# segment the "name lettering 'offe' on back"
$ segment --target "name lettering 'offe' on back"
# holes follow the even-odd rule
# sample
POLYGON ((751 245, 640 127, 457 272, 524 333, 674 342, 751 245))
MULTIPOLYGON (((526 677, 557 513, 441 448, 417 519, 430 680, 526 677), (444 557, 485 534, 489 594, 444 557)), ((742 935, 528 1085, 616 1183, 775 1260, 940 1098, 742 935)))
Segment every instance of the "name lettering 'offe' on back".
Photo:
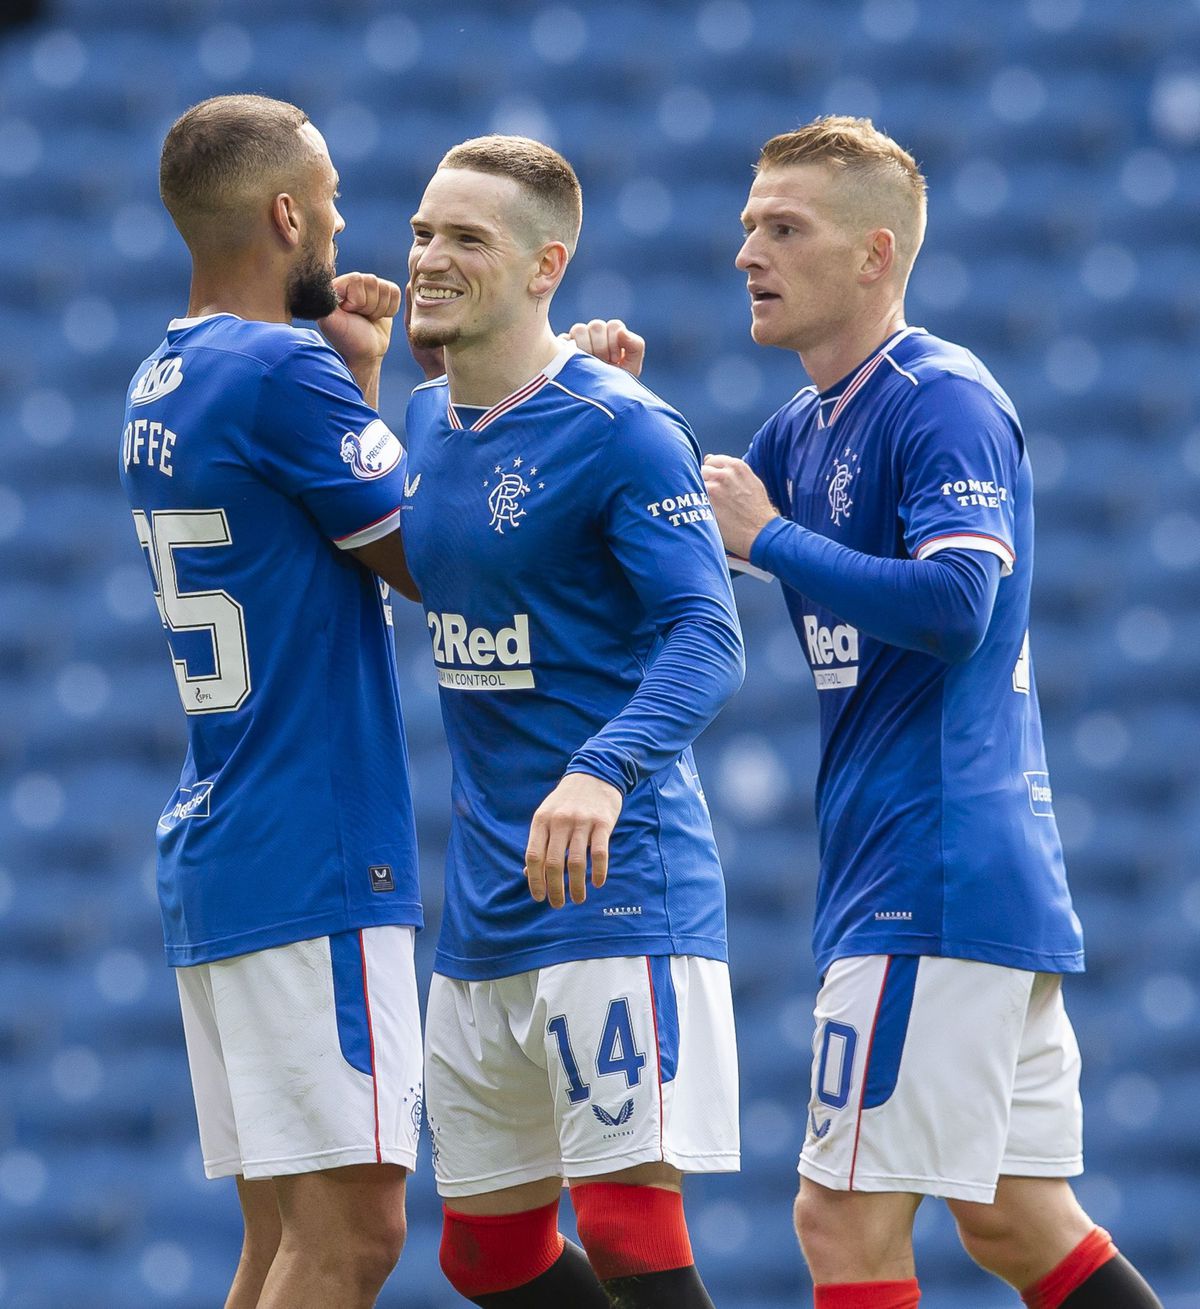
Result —
POLYGON ((120 469, 187 721, 189 746, 178 785, 158 821, 159 882, 168 960, 185 966, 371 924, 420 922, 415 843, 386 587, 358 565, 348 568, 341 551, 377 539, 398 526, 404 481, 403 449, 369 405, 340 359, 316 332, 220 315, 174 321, 157 351, 139 368, 129 389, 120 449, 120 469), (383 891, 372 867, 395 870, 383 891), (293 578, 304 578, 304 603, 296 603, 293 578))

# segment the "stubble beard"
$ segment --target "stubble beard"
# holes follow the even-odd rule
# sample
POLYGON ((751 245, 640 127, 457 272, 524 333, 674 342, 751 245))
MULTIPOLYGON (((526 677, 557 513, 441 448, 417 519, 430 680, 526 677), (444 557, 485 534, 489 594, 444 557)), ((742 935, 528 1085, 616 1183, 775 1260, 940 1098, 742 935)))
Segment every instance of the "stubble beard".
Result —
POLYGON ((432 325, 410 327, 409 334, 413 346, 420 349, 434 349, 443 348, 454 344, 461 338, 461 327, 454 325, 436 326, 432 325))

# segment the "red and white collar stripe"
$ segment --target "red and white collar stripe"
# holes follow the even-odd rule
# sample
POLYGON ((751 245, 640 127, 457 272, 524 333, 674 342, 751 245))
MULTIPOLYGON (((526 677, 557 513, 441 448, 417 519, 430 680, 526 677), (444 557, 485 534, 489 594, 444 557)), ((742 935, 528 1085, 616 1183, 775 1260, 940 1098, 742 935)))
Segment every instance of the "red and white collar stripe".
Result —
MULTIPOLYGON (((577 348, 573 341, 568 341, 556 354, 547 367, 521 387, 491 407, 466 429, 478 433, 504 414, 523 403, 539 391, 553 379, 577 348)), ((464 430, 453 403, 448 397, 447 415, 450 426, 456 430, 464 430)))
POLYGON ((923 329, 915 327, 906 327, 894 335, 880 347, 878 351, 859 368, 836 401, 827 421, 821 413, 820 425, 824 427, 832 426, 836 422, 851 400, 858 394, 877 368, 884 362, 892 363, 889 353, 892 348, 908 336, 923 329))

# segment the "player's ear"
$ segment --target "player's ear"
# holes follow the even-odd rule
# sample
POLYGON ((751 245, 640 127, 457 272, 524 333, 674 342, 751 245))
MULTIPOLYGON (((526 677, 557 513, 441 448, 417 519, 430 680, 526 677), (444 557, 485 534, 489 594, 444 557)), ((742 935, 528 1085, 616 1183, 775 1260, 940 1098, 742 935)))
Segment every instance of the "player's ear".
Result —
POLYGON ((554 241, 544 245, 535 254, 535 271, 530 283, 530 292, 539 299, 553 293, 562 279, 570 257, 566 247, 562 242, 554 241))
POLYGON ((281 240, 290 247, 297 247, 302 241, 302 220, 299 206, 295 198, 286 193, 279 193, 272 200, 270 215, 273 229, 281 240))
POLYGON ((895 235, 889 228, 880 228, 867 233, 859 275, 860 285, 874 283, 887 276, 895 265, 895 235))

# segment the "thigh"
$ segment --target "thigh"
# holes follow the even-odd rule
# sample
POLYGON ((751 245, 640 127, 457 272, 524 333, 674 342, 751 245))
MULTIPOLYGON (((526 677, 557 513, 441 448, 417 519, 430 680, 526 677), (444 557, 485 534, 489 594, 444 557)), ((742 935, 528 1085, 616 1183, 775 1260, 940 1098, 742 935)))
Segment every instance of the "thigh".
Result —
POLYGON ((1006 1177, 1065 1178, 1083 1172, 1082 1135, 1082 1107, 1079 1089, 1081 1062, 1077 1040, 1063 1003, 1061 975, 1039 974, 1035 981, 1021 1043, 1013 1090, 1011 1119, 1001 1171, 1006 1177))
POLYGON ((918 1193, 986 1202, 992 1200, 1007 1137, 1014 1078, 1034 973, 970 961, 932 957, 866 956, 837 961, 829 970, 818 997, 808 1129, 799 1168, 803 1176, 834 1190, 918 1193))
POLYGON ((514 1026, 523 1033, 530 1029, 535 973, 488 981, 469 981, 433 974, 426 1015, 427 1112, 438 1192, 450 1200, 505 1191, 561 1177, 560 1151, 554 1121, 554 1106, 543 1053, 535 1046, 532 1059, 513 1033, 514 1026))
POLYGON ((413 928, 404 926, 382 926, 303 941, 210 964, 214 1006, 241 1155, 241 1172, 248 1178, 273 1177, 366 1164, 414 1165, 422 1095, 421 1046, 413 960, 413 928))
POLYGON ((666 1164, 678 1172, 727 1171, 738 1168, 738 1096, 736 1054, 727 967, 720 962, 684 956, 635 956, 570 962, 539 970, 534 1021, 522 1040, 530 1050, 540 1045, 548 1069, 564 1171, 574 1180, 607 1175, 648 1164, 666 1164))

